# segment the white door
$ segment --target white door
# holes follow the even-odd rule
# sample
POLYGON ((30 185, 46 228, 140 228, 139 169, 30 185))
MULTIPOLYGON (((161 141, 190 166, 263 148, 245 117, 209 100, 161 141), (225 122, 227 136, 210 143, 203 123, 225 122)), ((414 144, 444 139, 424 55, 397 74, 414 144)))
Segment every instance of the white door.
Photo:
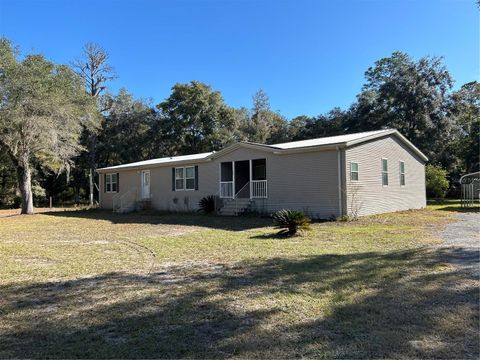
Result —
POLYGON ((150 171, 148 170, 144 170, 146 171, 142 171, 142 177, 141 175, 142 181, 142 198, 145 199, 149 199, 150 197, 150 171))

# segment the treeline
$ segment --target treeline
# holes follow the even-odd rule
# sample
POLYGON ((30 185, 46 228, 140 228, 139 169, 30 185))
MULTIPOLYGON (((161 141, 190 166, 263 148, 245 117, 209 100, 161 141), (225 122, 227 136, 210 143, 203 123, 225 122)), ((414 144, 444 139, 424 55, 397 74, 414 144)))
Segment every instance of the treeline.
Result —
MULTIPOLYGON (((289 120, 271 109, 267 94, 261 90, 253 95, 251 104, 241 108, 234 108, 225 103, 221 93, 198 81, 173 86, 170 96, 158 104, 137 98, 125 89, 114 95, 108 89, 108 83, 117 76, 109 63, 108 53, 98 45, 86 44, 83 56, 68 65, 70 82, 62 81, 68 89, 72 82, 82 82, 85 92, 95 103, 97 115, 89 115, 90 121, 83 120, 81 133, 76 127, 73 136, 78 143, 64 158, 55 159, 56 166, 46 166, 53 156, 44 147, 31 154, 33 195, 40 199, 51 196, 60 201, 79 201, 87 199, 89 188, 88 176, 91 169, 152 158, 213 151, 238 141, 248 141, 268 144, 386 128, 396 128, 425 153, 433 163, 447 170, 451 185, 451 194, 455 196, 455 182, 462 174, 479 170, 480 104, 480 84, 474 80, 453 91, 453 80, 441 58, 427 57, 416 60, 404 53, 398 52, 379 60, 365 72, 365 83, 353 104, 347 109, 334 108, 327 113, 312 117, 302 115, 289 120)), ((9 113, 0 109, 0 205, 9 205, 18 200, 19 173, 15 158, 11 156, 8 142, 5 137, 12 129, 8 129, 9 113)), ((21 58, 9 41, 4 38, 0 58, 14 57, 19 68, 30 58, 40 57, 54 68, 60 66, 52 63, 35 54, 21 58)), ((17 76, 15 72, 4 71, 4 59, 0 66, 0 90, 4 92, 6 77, 17 76)), ((48 122, 48 116, 32 117, 33 122, 48 122)), ((85 101, 71 97, 73 102, 85 101)), ((65 141, 73 141, 63 134, 65 141)), ((82 118, 81 114, 68 114, 82 118)))

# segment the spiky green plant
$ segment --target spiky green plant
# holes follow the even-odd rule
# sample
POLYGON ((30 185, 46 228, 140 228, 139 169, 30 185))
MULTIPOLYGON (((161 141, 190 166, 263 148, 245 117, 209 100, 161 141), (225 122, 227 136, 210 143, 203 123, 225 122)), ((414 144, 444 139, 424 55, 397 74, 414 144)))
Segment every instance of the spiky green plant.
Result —
POLYGON ((296 234, 299 229, 308 229, 310 226, 310 220, 303 212, 299 211, 283 209, 284 210, 280 210, 273 214, 273 219, 274 223, 277 228, 285 230, 288 235, 292 235, 296 234))
POLYGON ((209 196, 204 197, 199 201, 199 205, 200 211, 201 211, 208 214, 209 213, 213 213, 215 210, 215 196, 211 195, 209 196))

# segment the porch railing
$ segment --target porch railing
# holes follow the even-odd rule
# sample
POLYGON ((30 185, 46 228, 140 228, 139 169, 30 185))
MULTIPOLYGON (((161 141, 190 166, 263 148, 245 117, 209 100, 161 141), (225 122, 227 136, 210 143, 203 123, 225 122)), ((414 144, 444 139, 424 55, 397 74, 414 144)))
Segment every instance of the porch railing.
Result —
POLYGON ((135 187, 124 193, 118 193, 112 198, 113 204, 113 212, 122 212, 126 211, 133 210, 134 205, 137 198, 137 188, 135 187))
POLYGON ((252 195, 251 193, 252 198, 267 198, 267 180, 252 180, 251 184, 252 186, 252 195))
POLYGON ((233 181, 221 181, 220 184, 220 197, 223 198, 233 198, 234 196, 233 185, 233 181))
POLYGON ((267 180, 252 180, 251 183, 245 184, 240 191, 236 194, 234 194, 234 189, 233 185, 234 185, 233 181, 224 181, 220 182, 220 188, 219 192, 220 194, 220 198, 236 198, 242 191, 242 194, 249 188, 245 185, 251 184, 250 193, 251 198, 267 198, 267 180))

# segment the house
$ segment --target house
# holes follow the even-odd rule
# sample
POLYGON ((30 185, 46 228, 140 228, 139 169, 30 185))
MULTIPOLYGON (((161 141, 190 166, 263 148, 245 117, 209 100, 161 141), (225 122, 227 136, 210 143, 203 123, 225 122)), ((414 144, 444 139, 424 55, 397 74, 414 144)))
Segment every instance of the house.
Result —
POLYGON ((280 209, 294 209, 303 211, 313 218, 330 218, 345 215, 358 216, 426 207, 425 178, 425 164, 427 157, 395 129, 388 129, 269 145, 247 142, 239 142, 216 152, 162 158, 97 169, 100 176, 100 207, 122 212, 145 206, 168 211, 194 211, 198 209, 198 203, 204 196, 215 195, 217 201, 220 214, 235 215, 249 210, 267 214, 280 209))

